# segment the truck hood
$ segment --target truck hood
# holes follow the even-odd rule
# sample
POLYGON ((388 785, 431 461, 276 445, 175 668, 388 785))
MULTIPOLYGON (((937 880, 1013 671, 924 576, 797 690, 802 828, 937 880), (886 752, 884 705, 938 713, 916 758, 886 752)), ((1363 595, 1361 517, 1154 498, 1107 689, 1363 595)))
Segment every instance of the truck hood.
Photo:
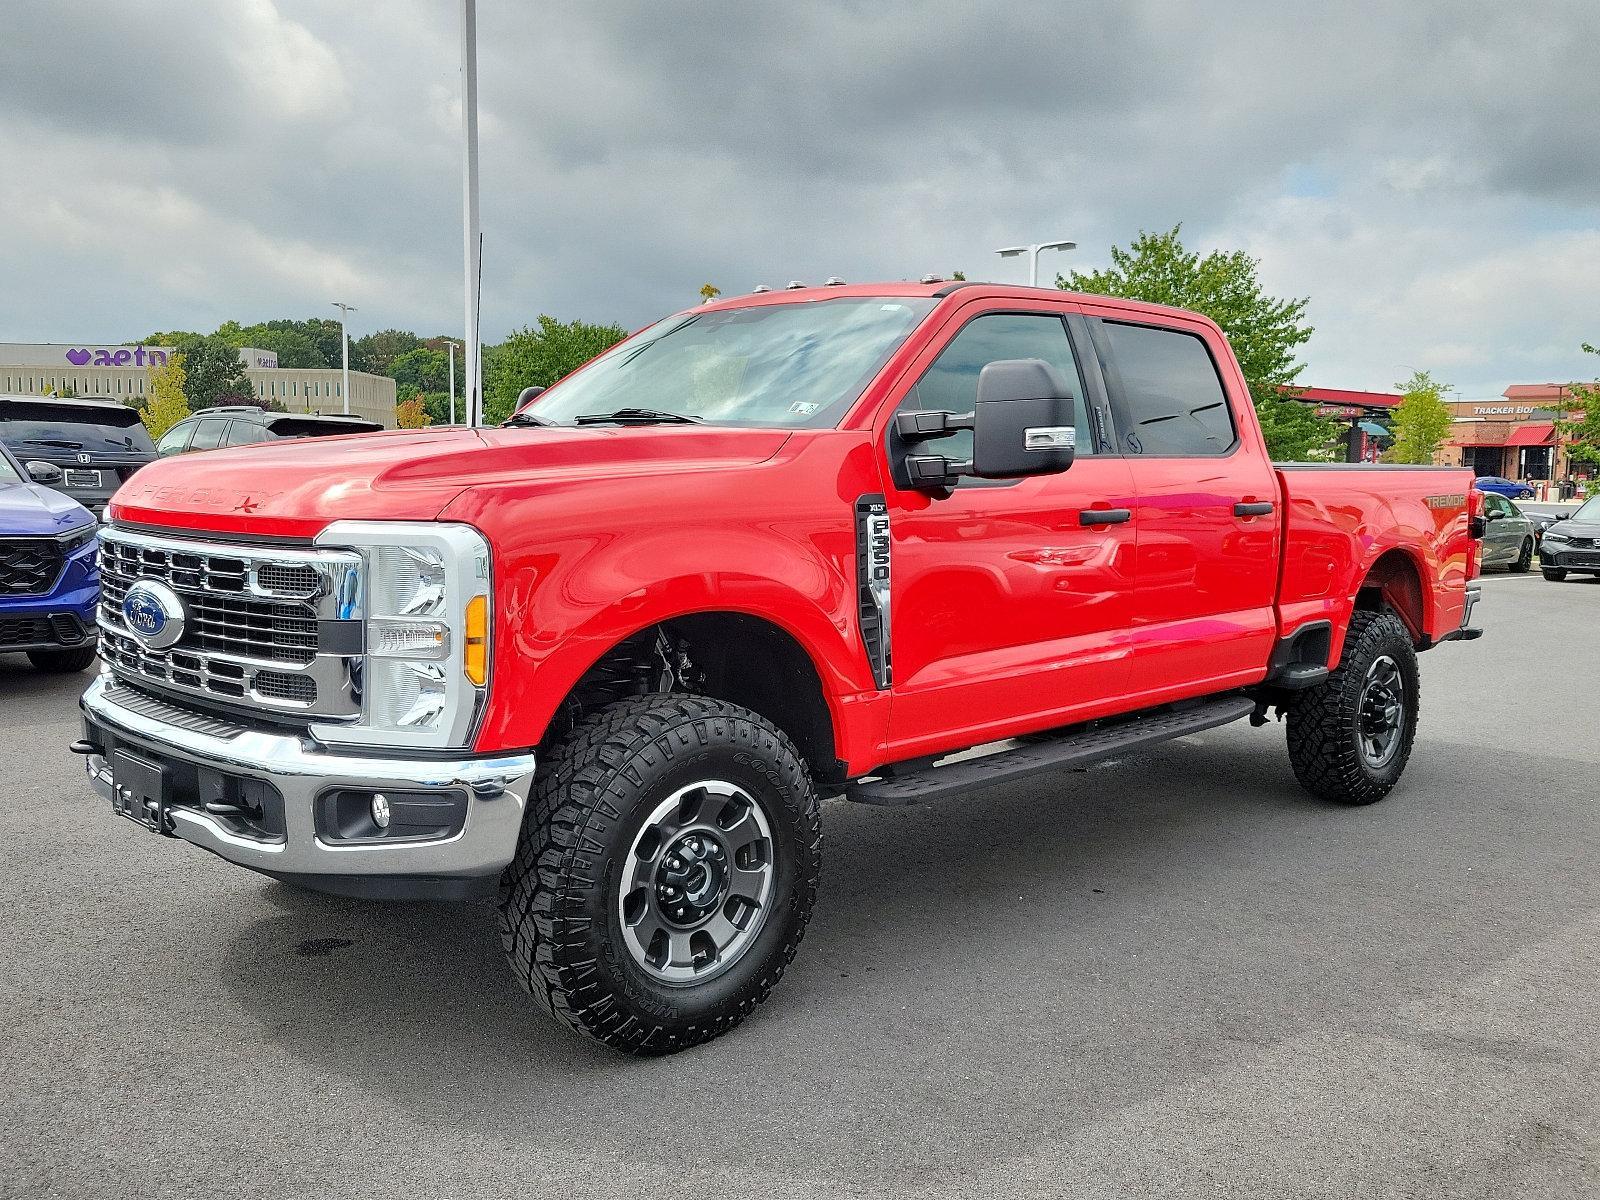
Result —
POLYGON ((434 519, 461 492, 480 484, 544 477, 568 481, 647 473, 717 470, 760 463, 775 455, 790 435, 784 430, 686 426, 610 427, 612 426, 460 429, 401 431, 278 442, 164 458, 142 470, 116 493, 109 510, 115 521, 211 532, 279 537, 311 537, 337 519, 434 519))
POLYGON ((83 525, 95 523, 93 515, 79 503, 69 497, 42 485, 25 483, 21 484, 0 484, 0 536, 52 536, 83 525))

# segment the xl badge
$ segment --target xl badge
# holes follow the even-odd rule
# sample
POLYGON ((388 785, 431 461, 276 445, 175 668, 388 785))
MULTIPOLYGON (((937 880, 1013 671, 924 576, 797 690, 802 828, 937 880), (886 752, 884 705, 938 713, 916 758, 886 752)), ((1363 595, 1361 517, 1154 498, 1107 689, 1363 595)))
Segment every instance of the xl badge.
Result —
POLYGON ((125 595, 121 608, 126 628, 149 649, 164 649, 176 643, 182 635, 185 627, 185 611, 179 595, 166 584, 156 581, 143 580, 133 584, 125 595))

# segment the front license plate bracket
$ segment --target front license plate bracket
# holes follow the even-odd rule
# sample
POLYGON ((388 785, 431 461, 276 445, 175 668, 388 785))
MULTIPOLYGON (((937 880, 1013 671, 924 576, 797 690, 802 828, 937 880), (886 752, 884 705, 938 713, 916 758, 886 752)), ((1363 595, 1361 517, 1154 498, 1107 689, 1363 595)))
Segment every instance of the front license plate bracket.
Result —
POLYGON ((166 767, 122 750, 115 750, 112 755, 113 810, 158 834, 172 836, 167 810, 170 793, 170 782, 166 767))

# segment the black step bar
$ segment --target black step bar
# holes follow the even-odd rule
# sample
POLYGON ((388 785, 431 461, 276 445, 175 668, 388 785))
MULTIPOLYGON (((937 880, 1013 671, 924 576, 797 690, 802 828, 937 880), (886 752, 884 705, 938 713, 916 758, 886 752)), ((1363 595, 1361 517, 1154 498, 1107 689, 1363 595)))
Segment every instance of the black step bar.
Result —
POLYGON ((1014 748, 943 766, 929 766, 847 783, 844 798, 855 802, 884 806, 902 806, 1011 781, 1039 773, 1089 764, 1247 717, 1255 707, 1255 701, 1243 695, 1232 694, 1106 723, 1097 723, 1063 733, 1032 738, 1014 748))

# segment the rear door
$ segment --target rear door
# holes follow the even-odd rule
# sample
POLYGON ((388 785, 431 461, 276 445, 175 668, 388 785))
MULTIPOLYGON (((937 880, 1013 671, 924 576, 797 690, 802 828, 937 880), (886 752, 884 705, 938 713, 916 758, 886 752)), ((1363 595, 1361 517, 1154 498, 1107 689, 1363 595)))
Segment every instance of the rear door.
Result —
POLYGON ((1137 558, 1132 667, 1132 696, 1145 704, 1239 686, 1262 679, 1277 632, 1275 607, 1281 518, 1275 475, 1262 447, 1247 392, 1226 343, 1211 325, 1175 314, 1150 317, 1086 303, 1092 335, 1103 366, 1119 439, 1117 446, 1130 469, 1137 500, 1133 523, 1137 558))

